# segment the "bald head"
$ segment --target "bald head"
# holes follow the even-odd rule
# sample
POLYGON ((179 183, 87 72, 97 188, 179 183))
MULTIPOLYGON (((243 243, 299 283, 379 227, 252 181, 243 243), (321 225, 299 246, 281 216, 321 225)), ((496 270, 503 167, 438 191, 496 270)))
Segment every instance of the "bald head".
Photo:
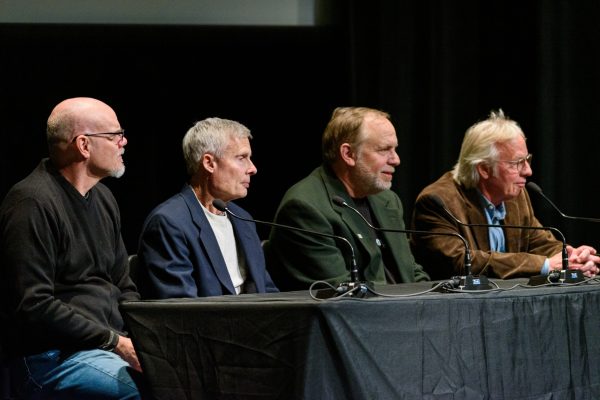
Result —
POLYGON ((55 106, 50 115, 47 122, 47 139, 50 146, 59 142, 70 142, 76 135, 84 133, 87 131, 91 132, 100 125, 110 123, 117 120, 115 112, 108 105, 101 101, 96 99, 84 97, 79 97, 65 100, 55 106))
POLYGON ((102 132, 113 132, 120 129, 120 125, 117 116, 111 107, 102 101, 88 97, 75 97, 73 98, 64 100, 57 104, 50 114, 46 128, 46 138, 48 142, 48 149, 50 153, 50 158, 58 165, 64 165, 73 161, 73 157, 78 155, 74 153, 75 149, 68 147, 77 136, 89 133, 102 132))

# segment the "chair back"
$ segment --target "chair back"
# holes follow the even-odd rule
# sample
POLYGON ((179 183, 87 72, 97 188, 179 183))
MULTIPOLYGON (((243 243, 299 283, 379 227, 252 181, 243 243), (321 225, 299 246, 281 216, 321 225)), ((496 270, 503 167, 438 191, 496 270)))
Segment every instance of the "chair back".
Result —
POLYGON ((132 280, 136 285, 137 287, 138 281, 137 283, 139 267, 139 262, 137 254, 131 254, 133 255, 129 255, 128 259, 129 265, 129 273, 130 277, 132 280))

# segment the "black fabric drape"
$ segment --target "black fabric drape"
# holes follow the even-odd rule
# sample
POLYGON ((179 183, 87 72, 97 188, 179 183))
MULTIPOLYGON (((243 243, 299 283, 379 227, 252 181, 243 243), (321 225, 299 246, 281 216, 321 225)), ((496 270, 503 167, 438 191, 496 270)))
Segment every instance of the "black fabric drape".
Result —
MULTIPOLYGON (((535 155, 531 180, 538 183, 565 214, 593 217, 600 216, 593 189, 599 176, 596 153, 600 138, 596 132, 600 119, 598 92, 600 84, 598 59, 600 30, 600 2, 557 1, 549 0, 527 1, 408 1, 380 0, 372 2, 352 1, 347 11, 348 31, 353 63, 353 102, 385 109, 392 114, 399 136, 399 151, 402 161, 395 178, 395 187, 405 202, 409 219, 413 201, 420 190, 453 166, 457 159, 463 134, 470 125, 486 117, 492 109, 502 108, 505 113, 520 123, 528 139, 529 150, 535 155)), ((560 227, 570 243, 586 243, 598 246, 598 225, 562 220, 552 208, 533 195, 538 215, 544 224, 560 227)))
MULTIPOLYGON (((96 96, 114 107, 129 138, 126 154, 127 172, 121 180, 107 179, 122 209, 124 238, 129 252, 134 254, 143 220, 153 207, 177 191, 185 177, 180 140, 195 120, 213 116, 237 119, 253 131, 253 158, 259 169, 244 205, 258 219, 271 220, 284 191, 320 163, 320 137, 334 106, 359 105, 378 107, 390 112, 398 132, 401 160, 393 183, 406 207, 408 223, 415 197, 421 189, 455 164, 465 129, 499 107, 523 126, 534 159, 533 178, 566 214, 600 217, 595 192, 598 173, 596 150, 600 145, 597 128, 600 123, 599 73, 600 2, 589 0, 495 0, 423 1, 395 0, 329 0, 317 3, 331 15, 331 25, 315 27, 266 27, 0 24, 0 117, 2 121, 0 156, 0 197, 4 197, 10 186, 27 175, 47 152, 44 135, 46 117, 57 102, 69 96, 96 96)), ((562 229, 568 241, 576 244, 586 242, 600 247, 597 237, 598 224, 564 221, 545 203, 533 196, 541 221, 562 229)))
MULTIPOLYGON (((124 303, 122 307, 146 375, 157 399, 357 399, 594 399, 600 397, 600 342, 596 339, 600 320, 600 292, 597 285, 576 287, 533 288, 491 293, 433 294, 400 298, 371 298, 367 300, 314 301, 304 292, 124 303)), ((414 294, 431 287, 428 283, 389 286, 384 290, 389 295, 414 294)), ((502 281, 502 285, 508 289, 516 282, 502 281)))

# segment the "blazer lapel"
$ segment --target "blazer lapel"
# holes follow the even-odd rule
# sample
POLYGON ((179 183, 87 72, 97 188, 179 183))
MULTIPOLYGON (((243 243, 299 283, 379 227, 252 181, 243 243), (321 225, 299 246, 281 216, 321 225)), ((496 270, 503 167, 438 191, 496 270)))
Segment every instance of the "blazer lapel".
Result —
MULTIPOLYGON (((467 196, 469 201, 467 202, 466 219, 465 223, 472 224, 488 224, 483 211, 478 192, 474 190, 467 196)), ((466 227, 466 229, 470 229, 475 242, 474 248, 484 251, 490 251, 489 234, 489 228, 481 226, 477 227, 466 227)))
MULTIPOLYGON (((506 247, 506 252, 520 252, 520 247, 519 243, 521 237, 519 229, 515 228, 505 228, 504 231, 506 247)), ((511 200, 505 202, 506 213, 505 224, 508 225, 520 225, 519 221, 521 220, 519 208, 517 207, 516 202, 511 200)))
MULTIPOLYGON (((329 198, 330 205, 339 215, 352 233, 353 237, 349 239, 353 242, 362 246, 364 251, 369 255, 369 260, 360 260, 364 265, 368 265, 375 249, 375 243, 370 239, 373 235, 371 229, 361 217, 355 212, 349 208, 337 205, 331 199, 335 196, 340 196, 349 204, 353 206, 354 202, 351 200, 341 182, 336 178, 330 175, 324 167, 321 173, 329 198)), ((344 246, 343 244, 339 244, 338 247, 344 246)))
POLYGON ((232 295, 236 293, 219 246, 215 236, 201 206, 198 201, 191 187, 187 186, 181 192, 190 211, 192 220, 198 228, 199 232, 200 245, 204 250, 214 272, 223 286, 227 288, 232 295))
MULTIPOLYGON (((388 200, 387 202, 381 198, 370 196, 369 200, 371 207, 371 211, 376 220, 374 225, 378 224, 382 229, 403 230, 405 229, 404 221, 401 220, 400 215, 400 211, 396 206, 391 207, 388 200)), ((385 240, 389 244, 389 248, 397 266, 403 265, 403 258, 401 252, 401 245, 402 235, 406 235, 406 233, 400 232, 396 232, 382 231, 381 234, 385 240)), ((404 279, 407 277, 401 277, 404 279)))
POLYGON ((260 293, 265 292, 265 283, 261 276, 263 276, 259 265, 256 265, 256 260, 263 256, 257 253, 256 248, 253 244, 255 240, 254 232, 251 228, 251 223, 233 218, 231 220, 236 238, 244 256, 246 264, 247 272, 246 280, 252 280, 256 286, 256 290, 260 293))

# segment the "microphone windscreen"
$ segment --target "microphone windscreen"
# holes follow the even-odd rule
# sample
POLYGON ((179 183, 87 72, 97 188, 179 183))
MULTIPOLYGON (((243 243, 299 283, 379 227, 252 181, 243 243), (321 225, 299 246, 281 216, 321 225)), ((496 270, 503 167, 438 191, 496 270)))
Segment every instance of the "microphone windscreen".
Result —
POLYGON ((542 189, 535 183, 530 181, 528 183, 527 181, 526 188, 528 189, 536 192, 541 194, 542 193, 542 189))
POLYGON ((336 204, 340 206, 345 206, 345 201, 341 196, 337 195, 336 195, 332 197, 332 201, 336 204))
POLYGON ((212 203, 215 208, 222 212, 225 212, 227 207, 225 202, 223 200, 219 199, 215 199, 212 203))

